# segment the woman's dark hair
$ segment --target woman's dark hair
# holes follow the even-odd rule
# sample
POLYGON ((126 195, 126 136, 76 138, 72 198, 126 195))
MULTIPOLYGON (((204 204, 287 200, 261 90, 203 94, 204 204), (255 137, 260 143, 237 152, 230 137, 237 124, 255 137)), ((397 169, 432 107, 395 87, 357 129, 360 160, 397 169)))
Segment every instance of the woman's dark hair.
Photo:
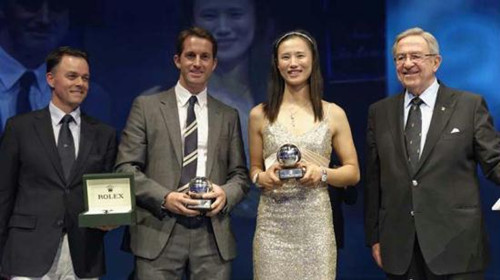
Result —
POLYGON ((308 45, 312 53, 313 58, 312 63, 312 69, 311 74, 308 80, 310 91, 310 99, 313 109, 315 121, 319 121, 323 120, 322 93, 323 95, 323 79, 321 74, 319 54, 316 41, 307 31, 301 30, 295 30, 286 33, 276 39, 273 45, 273 49, 270 76, 268 86, 268 100, 264 104, 264 112, 268 120, 272 123, 276 121, 283 98, 285 82, 278 68, 278 49, 281 43, 291 38, 297 37, 303 39, 308 45))

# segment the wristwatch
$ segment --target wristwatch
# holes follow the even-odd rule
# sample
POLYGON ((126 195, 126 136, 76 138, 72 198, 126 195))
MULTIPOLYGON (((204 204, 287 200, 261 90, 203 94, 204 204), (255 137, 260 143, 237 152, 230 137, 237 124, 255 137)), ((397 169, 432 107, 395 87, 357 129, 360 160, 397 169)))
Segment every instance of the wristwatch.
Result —
POLYGON ((326 184, 327 180, 327 173, 326 169, 322 168, 321 171, 321 182, 325 182, 326 184))

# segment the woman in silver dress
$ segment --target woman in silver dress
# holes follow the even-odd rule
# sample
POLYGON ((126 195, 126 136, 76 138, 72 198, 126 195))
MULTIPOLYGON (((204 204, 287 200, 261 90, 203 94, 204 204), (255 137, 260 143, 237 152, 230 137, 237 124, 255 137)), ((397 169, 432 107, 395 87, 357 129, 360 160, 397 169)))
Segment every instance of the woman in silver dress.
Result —
POLYGON ((270 280, 275 279, 335 279, 336 263, 336 247, 332 219, 332 213, 327 186, 342 187, 356 184, 359 180, 359 168, 350 128, 345 112, 337 105, 322 100, 323 81, 321 76, 317 46, 313 37, 305 31, 297 30, 285 34, 277 39, 274 44, 268 101, 251 109, 249 122, 250 174, 253 181, 262 191, 257 218, 257 225, 253 246, 254 268, 254 279, 270 280), (294 167, 305 170, 303 177, 296 179, 281 179, 276 175, 282 168, 275 155, 283 144, 293 144, 299 148, 302 158, 294 167), (328 167, 333 148, 342 165, 334 169, 328 167))

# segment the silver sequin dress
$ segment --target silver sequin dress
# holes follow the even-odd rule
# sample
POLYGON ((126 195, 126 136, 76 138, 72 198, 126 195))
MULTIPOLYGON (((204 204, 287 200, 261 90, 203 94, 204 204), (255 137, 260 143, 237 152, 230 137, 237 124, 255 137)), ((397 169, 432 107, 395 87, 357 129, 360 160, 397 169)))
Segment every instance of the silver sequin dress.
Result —
MULTIPOLYGON (((331 205, 326 184, 320 184, 314 188, 302 186, 295 181, 290 180, 280 188, 269 192, 263 192, 261 196, 258 210, 257 223, 253 246, 254 279, 263 280, 275 280, 313 279, 318 280, 335 279, 336 267, 336 246, 333 226, 331 205)), ((281 145, 288 143, 296 144, 301 150, 307 150, 323 157, 329 159, 332 149, 331 141, 332 133, 328 126, 327 121, 323 120, 314 128, 302 135, 298 136, 289 133, 285 127, 276 122, 266 126, 263 132, 264 158, 270 158, 274 156, 281 145)))

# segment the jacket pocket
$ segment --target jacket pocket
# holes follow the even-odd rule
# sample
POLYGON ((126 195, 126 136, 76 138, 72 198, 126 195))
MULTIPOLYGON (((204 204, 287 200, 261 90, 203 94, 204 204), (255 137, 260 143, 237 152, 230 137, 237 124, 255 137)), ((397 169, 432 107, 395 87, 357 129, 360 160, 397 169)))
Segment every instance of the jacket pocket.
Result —
POLYGON ((448 141, 453 140, 458 140, 463 141, 464 136, 465 138, 465 133, 462 131, 454 133, 445 133, 441 135, 440 140, 448 141))
POLYGON ((37 218, 36 216, 13 214, 10 219, 9 221, 8 228, 12 228, 32 229, 36 228, 37 218))

